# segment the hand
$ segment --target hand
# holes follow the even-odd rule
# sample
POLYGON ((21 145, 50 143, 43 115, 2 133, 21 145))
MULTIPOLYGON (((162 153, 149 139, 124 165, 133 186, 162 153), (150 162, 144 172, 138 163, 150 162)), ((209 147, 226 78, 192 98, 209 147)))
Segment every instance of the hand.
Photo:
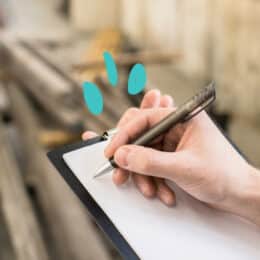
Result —
MULTIPOLYGON (((229 143, 220 132, 205 112, 202 112, 188 122, 171 129, 166 133, 153 142, 150 148, 132 145, 124 145, 130 142, 147 129, 151 127, 175 109, 173 108, 160 108, 156 108, 135 110, 134 116, 127 118, 126 123, 121 121, 119 131, 105 150, 105 154, 108 158, 113 155, 116 162, 120 168, 116 170, 114 181, 120 184, 119 178, 123 182, 128 178, 129 172, 135 172, 138 179, 143 175, 142 179, 147 185, 149 175, 161 179, 165 178, 173 181, 180 187, 192 196, 201 201, 213 207, 227 211, 245 217, 254 222, 260 224, 260 182, 259 173, 245 161, 229 143)), ((141 180, 137 186, 142 190, 143 184, 141 180)))
MULTIPOLYGON (((130 175, 137 187, 144 196, 150 198, 157 196, 163 203, 169 206, 173 205, 175 202, 175 196, 174 192, 167 186, 163 178, 147 176, 120 169, 115 169, 113 176, 113 180, 116 185, 121 185, 127 181, 130 175)), ((158 90, 150 90, 144 97, 141 103, 140 109, 135 108, 131 108, 127 110, 120 120, 117 126, 119 128, 123 127, 137 115, 139 115, 139 112, 147 109, 148 108, 167 108, 173 107, 173 99, 169 96, 162 96, 158 90)), ((82 138, 85 140, 95 137, 97 134, 88 130, 87 132, 83 133, 82 138)))

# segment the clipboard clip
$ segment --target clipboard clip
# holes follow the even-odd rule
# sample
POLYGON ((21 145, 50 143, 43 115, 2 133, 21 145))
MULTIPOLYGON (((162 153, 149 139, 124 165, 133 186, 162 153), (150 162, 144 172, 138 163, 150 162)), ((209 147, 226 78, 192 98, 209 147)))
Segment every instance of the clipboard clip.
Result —
POLYGON ((102 138, 105 140, 109 140, 118 132, 118 128, 112 128, 114 129, 110 129, 106 131, 102 134, 102 138))

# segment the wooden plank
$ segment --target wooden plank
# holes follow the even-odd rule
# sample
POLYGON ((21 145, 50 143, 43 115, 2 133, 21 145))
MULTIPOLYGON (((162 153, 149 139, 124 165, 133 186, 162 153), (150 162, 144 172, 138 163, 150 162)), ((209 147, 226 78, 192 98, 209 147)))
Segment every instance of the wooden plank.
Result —
POLYGON ((55 7, 55 3, 58 1, 48 0, 41 1, 27 0, 18 1, 14 0, 9 0, 7 1, 1 1, 1 9, 2 9, 6 19, 6 31, 15 37, 23 38, 40 39, 56 39, 67 38, 72 32, 70 23, 65 19, 60 14, 55 7))
POLYGON ((9 109, 9 101, 6 91, 2 82, 0 80, 0 114, 2 114, 6 113, 9 109))
POLYGON ((28 165, 27 174, 27 178, 32 186, 35 187, 40 204, 46 220, 48 232, 50 233, 51 240, 58 255, 57 259, 68 260, 81 260, 90 259, 109 260, 110 258, 106 247, 98 235, 92 222, 87 216, 86 210, 78 199, 49 162, 46 156, 46 151, 39 145, 37 137, 39 130, 37 118, 33 111, 31 106, 26 99, 20 88, 13 84, 9 84, 8 90, 10 97, 13 115, 18 127, 24 146, 28 165))
POLYGON ((45 260, 49 259, 46 248, 41 235, 40 229, 25 189, 21 174, 19 171, 14 155, 7 136, 6 129, 0 124, 0 163, 1 167, 0 172, 0 177, 1 205, 14 250, 17 260, 45 260))
POLYGON ((248 119, 246 119, 242 116, 233 116, 229 125, 229 134, 232 140, 246 156, 251 164, 253 164, 255 167, 260 168, 260 156, 259 158, 260 150, 260 125, 256 122, 252 122, 248 119))
POLYGON ((23 87, 25 87, 53 118, 65 127, 72 128, 82 128, 82 108, 79 104, 80 99, 75 92, 69 81, 64 78, 53 70, 52 68, 36 57, 28 50, 13 40, 7 39, 3 39, 1 43, 2 50, 5 54, 6 64, 13 77, 17 78, 21 82, 23 87))
POLYGON ((103 132, 110 128, 114 128, 120 118, 126 110, 134 105, 130 98, 126 93, 128 93, 124 86, 125 78, 119 82, 119 86, 115 89, 111 88, 111 87, 107 81, 104 76, 98 76, 95 81, 99 88, 102 93, 104 101, 104 110, 102 114, 98 116, 94 116, 85 110, 86 115, 85 118, 86 118, 85 129, 92 130, 99 132, 103 132))
POLYGON ((8 260, 15 259, 14 251, 11 243, 10 236, 7 229, 6 221, 5 221, 1 207, 0 208, 0 243, 1 247, 0 254, 0 259, 3 260, 8 260))
POLYGON ((214 60, 213 72, 219 86, 218 91, 217 107, 218 111, 231 114, 237 117, 243 117, 243 120, 250 120, 254 125, 256 121, 260 126, 260 106, 259 97, 260 65, 260 55, 259 48, 260 34, 258 33, 260 20, 260 2, 251 0, 243 1, 237 1, 235 5, 233 0, 222 0, 220 1, 213 1, 215 6, 214 11, 214 43, 217 47, 214 51, 214 60))
MULTIPOLYGON (((36 42, 23 42, 23 46, 30 50, 38 57, 44 61, 58 73, 59 73, 70 82, 71 82, 75 90, 76 95, 79 99, 79 104, 82 105, 84 112, 86 112, 85 105, 83 102, 82 93, 82 84, 79 82, 86 81, 91 81, 96 82, 104 96, 104 112, 99 117, 93 116, 89 113, 88 113, 83 117, 86 118, 85 123, 87 129, 91 129, 98 132, 100 127, 103 131, 114 125, 119 118, 129 105, 127 107, 127 103, 130 104, 129 100, 126 95, 119 95, 123 94, 124 88, 118 87, 116 91, 110 91, 112 90, 107 81, 108 80, 99 80, 105 72, 103 61, 102 62, 102 67, 85 70, 83 74, 81 73, 80 80, 77 76, 72 76, 71 70, 64 68, 65 64, 71 64, 71 59, 67 54, 66 47, 61 44, 58 48, 60 54, 56 54, 57 52, 48 50, 48 47, 36 42), (114 102, 123 97, 124 102, 114 102), (115 103, 117 103, 117 107, 115 109, 115 103), (62 55, 64 59, 61 59, 62 55)), ((108 31, 105 35, 97 36, 91 42, 90 47, 87 51, 87 57, 91 60, 96 59, 93 57, 100 56, 96 53, 102 53, 102 49, 115 49, 118 51, 119 45, 120 47, 121 34, 116 31, 108 31), (112 43, 108 39, 113 38, 112 43), (114 47, 111 48, 111 43, 114 47), (106 36, 107 34, 110 38, 106 36)), ((123 86, 125 82, 120 76, 119 86, 123 86)), ((71 49, 70 52, 78 52, 78 48, 74 46, 74 49, 71 49)))
MULTIPOLYGON (((154 64, 168 64, 174 62, 179 61, 182 56, 181 53, 177 52, 171 53, 173 52, 159 52, 153 51, 155 52, 143 52, 119 54, 113 58, 115 61, 118 67, 127 67, 137 63, 154 64)), ((79 71, 85 70, 89 68, 97 67, 101 68, 104 67, 104 60, 102 59, 98 59, 88 60, 88 62, 71 65, 73 69, 79 71)))

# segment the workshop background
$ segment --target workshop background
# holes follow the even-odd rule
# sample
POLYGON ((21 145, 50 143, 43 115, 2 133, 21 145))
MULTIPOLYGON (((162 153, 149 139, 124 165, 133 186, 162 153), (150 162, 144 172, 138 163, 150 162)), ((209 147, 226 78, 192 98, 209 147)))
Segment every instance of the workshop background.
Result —
POLYGON ((260 167, 260 104, 259 100, 260 80, 260 1, 250 0, 160 0, 27 0, 0 0, 0 178, 0 260, 57 260, 120 259, 119 255, 108 240, 92 221, 84 207, 49 163, 46 154, 47 150, 80 140, 83 129, 89 129, 100 133, 114 126, 120 116, 128 107, 138 105, 143 93, 137 96, 128 96, 127 91, 127 78, 132 65, 140 61, 146 66, 149 82, 145 89, 157 87, 164 93, 172 94, 178 105, 211 80, 215 80, 217 84, 217 102, 209 112, 218 122, 240 149, 254 165, 260 167), (84 104, 82 93, 82 83, 86 80, 96 82, 106 97, 104 112, 98 117, 91 115, 84 104), (119 85, 114 89, 108 83, 101 54, 106 50, 113 54, 119 67, 119 85))

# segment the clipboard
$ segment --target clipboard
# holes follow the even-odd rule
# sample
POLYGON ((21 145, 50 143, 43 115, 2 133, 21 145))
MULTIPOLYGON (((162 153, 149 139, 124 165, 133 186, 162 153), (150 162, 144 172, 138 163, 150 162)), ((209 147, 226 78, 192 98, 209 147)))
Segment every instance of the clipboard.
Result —
MULTIPOLYGON (((258 250, 258 241, 260 241, 260 232, 256 226, 238 217, 223 213, 207 207, 202 203, 194 199, 180 189, 176 186, 174 186, 178 201, 180 202, 173 215, 169 215, 167 207, 158 202, 147 201, 143 196, 136 191, 139 195, 138 200, 143 200, 144 214, 148 214, 148 222, 150 218, 150 212, 154 213, 153 207, 160 207, 159 211, 166 215, 157 221, 158 223, 166 221, 173 217, 176 221, 176 235, 173 231, 168 238, 169 239, 172 235, 176 242, 181 241, 175 250, 173 244, 171 250, 168 244, 167 255, 162 256, 160 259, 189 259, 193 257, 200 259, 208 259, 212 251, 213 253, 211 259, 224 259, 235 260, 250 259, 254 260, 259 259, 260 253, 258 250), (174 258, 169 251, 180 251, 174 258), (182 233, 179 224, 186 228, 186 232, 182 233), (185 248, 185 243, 191 247, 191 252, 185 248), (194 218, 194 223, 190 223, 189 217, 194 218), (183 252, 178 248, 183 245, 183 252), (203 253, 205 245, 207 253, 203 253), (217 251, 219 255, 213 255, 217 251), (183 195, 178 197, 179 193, 183 195), (179 214, 180 210, 183 215, 179 214), (197 251, 196 247, 200 247, 197 251)), ((98 202, 96 197, 93 197, 66 162, 64 158, 65 154, 75 153, 93 146, 101 144, 107 140, 102 137, 97 137, 87 141, 83 141, 51 151, 47 154, 50 160, 67 183, 72 189, 87 208, 97 224, 104 232, 114 245, 124 259, 158 259, 158 251, 156 257, 153 256, 153 251, 164 250, 162 245, 155 249, 155 242, 151 234, 147 238, 154 243, 151 245, 141 245, 148 242, 139 239, 134 245, 133 240, 129 241, 116 222, 115 225, 108 212, 102 208, 98 202), (136 250, 137 244, 146 250, 152 251, 145 255, 140 254, 140 249, 136 250)), ((161 231, 160 227, 156 227, 153 222, 152 226, 144 229, 149 232, 148 228, 154 229, 154 234, 161 232, 159 242, 164 239, 164 234, 168 232, 168 226, 161 231)), ((231 141, 227 138, 234 148, 237 149, 231 141)), ((125 191, 121 191, 123 197, 125 191)), ((221 131, 225 137, 227 136, 221 131)), ((106 177, 111 179, 111 176, 106 177)))
POLYGON ((129 259, 138 260, 140 259, 123 236, 119 232, 116 227, 102 209, 96 202, 68 166, 63 159, 64 154, 81 148, 101 142, 107 140, 101 136, 89 140, 80 142, 62 147, 54 150, 47 153, 49 159, 70 187, 86 207, 91 215, 94 219, 97 224, 112 242, 118 251, 124 259, 129 259))

